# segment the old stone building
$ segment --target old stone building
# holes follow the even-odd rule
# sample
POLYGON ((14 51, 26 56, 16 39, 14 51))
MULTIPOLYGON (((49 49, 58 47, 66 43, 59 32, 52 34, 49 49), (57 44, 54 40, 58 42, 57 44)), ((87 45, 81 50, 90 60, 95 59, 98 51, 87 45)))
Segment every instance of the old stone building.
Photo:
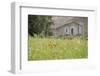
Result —
POLYGON ((52 27, 51 26, 54 36, 68 36, 71 35, 69 36, 83 35, 88 35, 88 31, 87 33, 88 29, 88 18, 86 17, 63 17, 59 16, 55 16, 52 18, 54 22, 54 26, 53 24, 52 27))

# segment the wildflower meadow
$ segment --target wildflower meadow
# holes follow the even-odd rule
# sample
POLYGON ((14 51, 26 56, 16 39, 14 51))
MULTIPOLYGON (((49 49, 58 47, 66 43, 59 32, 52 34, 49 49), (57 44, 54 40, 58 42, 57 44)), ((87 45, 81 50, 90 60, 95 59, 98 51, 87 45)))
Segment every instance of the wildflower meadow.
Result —
POLYGON ((58 38, 60 39, 52 38, 39 38, 29 37, 29 47, 28 56, 28 60, 47 60, 62 59, 75 59, 86 58, 88 57, 88 53, 87 49, 88 51, 88 47, 87 40, 85 39, 78 38, 68 39, 62 39, 58 38))

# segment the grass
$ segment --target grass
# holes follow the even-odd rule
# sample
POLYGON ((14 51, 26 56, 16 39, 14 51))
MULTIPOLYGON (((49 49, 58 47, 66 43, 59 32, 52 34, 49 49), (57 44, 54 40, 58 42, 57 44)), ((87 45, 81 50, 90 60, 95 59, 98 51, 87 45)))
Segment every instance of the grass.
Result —
POLYGON ((88 56, 88 46, 87 41, 88 40, 79 38, 67 39, 63 39, 47 38, 37 38, 29 37, 28 46, 29 50, 28 48, 28 59, 29 61, 34 60, 47 60, 62 59, 74 59, 87 58, 88 56))

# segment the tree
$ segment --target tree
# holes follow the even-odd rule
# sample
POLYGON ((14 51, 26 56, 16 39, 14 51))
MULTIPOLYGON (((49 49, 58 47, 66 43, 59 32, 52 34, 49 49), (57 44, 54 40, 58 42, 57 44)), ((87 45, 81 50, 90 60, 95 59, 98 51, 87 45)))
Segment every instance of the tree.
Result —
POLYGON ((52 16, 48 16, 34 15, 28 15, 28 31, 29 35, 34 36, 35 34, 40 35, 38 34, 44 33, 44 36, 49 36, 50 33, 51 35, 52 30, 51 32, 51 28, 50 28, 53 23, 52 18, 52 16))

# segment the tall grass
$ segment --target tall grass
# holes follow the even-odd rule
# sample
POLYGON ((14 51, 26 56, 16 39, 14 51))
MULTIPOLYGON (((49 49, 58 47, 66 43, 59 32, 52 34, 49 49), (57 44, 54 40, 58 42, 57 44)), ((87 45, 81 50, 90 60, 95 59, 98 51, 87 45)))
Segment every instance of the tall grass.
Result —
POLYGON ((46 60, 61 59, 72 59, 87 58, 88 56, 88 46, 87 41, 88 40, 79 38, 67 39, 61 39, 57 38, 59 39, 53 38, 40 38, 38 37, 36 38, 29 36, 28 45, 28 49, 29 47, 28 52, 28 60, 46 60))

